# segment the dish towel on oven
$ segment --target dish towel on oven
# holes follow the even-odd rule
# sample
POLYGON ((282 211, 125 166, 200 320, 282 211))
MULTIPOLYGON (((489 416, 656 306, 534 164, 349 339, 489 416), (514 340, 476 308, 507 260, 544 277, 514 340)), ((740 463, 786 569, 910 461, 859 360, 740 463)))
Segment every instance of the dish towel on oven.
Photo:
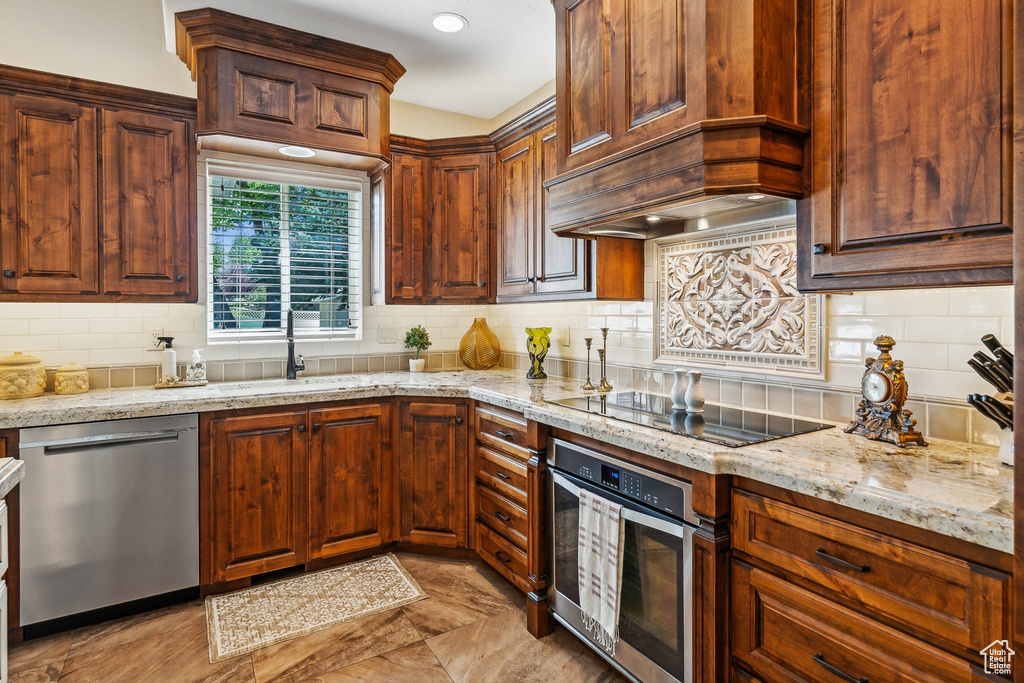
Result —
POLYGON ((579 500, 578 579, 582 620, 585 627, 598 644, 614 656, 618 635, 618 628, 622 566, 621 562, 624 531, 620 516, 621 506, 585 490, 580 490, 579 500))

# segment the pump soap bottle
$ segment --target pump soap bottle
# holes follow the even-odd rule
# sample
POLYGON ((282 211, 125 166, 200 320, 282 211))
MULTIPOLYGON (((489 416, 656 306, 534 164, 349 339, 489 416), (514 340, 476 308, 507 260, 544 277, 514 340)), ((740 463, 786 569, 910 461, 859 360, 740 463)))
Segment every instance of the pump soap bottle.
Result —
POLYGON ((186 374, 186 382, 203 383, 207 382, 206 371, 206 364, 201 355, 202 349, 195 349, 192 353, 186 374))
POLYGON ((176 351, 172 348, 173 337, 157 337, 158 341, 164 345, 161 358, 161 372, 158 384, 173 384, 178 381, 176 362, 176 351))

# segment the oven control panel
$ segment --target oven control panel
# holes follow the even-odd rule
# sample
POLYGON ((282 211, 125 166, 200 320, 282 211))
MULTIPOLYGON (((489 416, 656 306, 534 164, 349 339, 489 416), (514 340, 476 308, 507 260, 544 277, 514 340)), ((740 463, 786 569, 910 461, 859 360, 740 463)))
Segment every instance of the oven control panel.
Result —
POLYGON ((674 480, 658 473, 645 471, 606 456, 561 440, 552 440, 553 445, 549 450, 549 465, 591 482, 601 488, 639 502, 677 518, 697 523, 692 511, 692 504, 687 499, 690 483, 674 480))

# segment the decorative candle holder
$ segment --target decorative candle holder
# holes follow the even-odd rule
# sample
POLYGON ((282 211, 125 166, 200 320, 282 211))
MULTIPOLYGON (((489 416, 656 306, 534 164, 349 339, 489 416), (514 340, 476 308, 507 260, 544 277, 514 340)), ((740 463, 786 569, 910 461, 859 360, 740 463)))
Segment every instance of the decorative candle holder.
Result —
POLYGON ((527 379, 546 379, 547 377, 542 365, 548 351, 550 344, 549 334, 552 328, 548 327, 539 327, 537 328, 524 328, 528 336, 527 343, 527 348, 531 363, 530 369, 527 374, 527 379))
POLYGON ((606 349, 599 349, 598 351, 601 368, 601 379, 597 391, 603 393, 611 392, 613 389, 612 385, 608 382, 606 374, 606 349))
POLYGON ((592 383, 590 374, 591 354, 591 350, 593 338, 587 337, 585 341, 587 352, 587 369, 586 382, 582 387, 582 391, 593 391, 597 388, 592 383))

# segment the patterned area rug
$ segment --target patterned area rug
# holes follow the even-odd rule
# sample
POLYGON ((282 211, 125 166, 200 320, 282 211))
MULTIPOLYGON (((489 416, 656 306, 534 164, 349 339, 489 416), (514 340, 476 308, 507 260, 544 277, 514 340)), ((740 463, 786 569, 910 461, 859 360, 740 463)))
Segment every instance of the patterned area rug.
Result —
POLYGON ((206 609, 210 662, 214 663, 330 627, 349 620, 394 609, 428 597, 393 554, 389 553, 327 570, 207 598, 205 603, 206 609))

